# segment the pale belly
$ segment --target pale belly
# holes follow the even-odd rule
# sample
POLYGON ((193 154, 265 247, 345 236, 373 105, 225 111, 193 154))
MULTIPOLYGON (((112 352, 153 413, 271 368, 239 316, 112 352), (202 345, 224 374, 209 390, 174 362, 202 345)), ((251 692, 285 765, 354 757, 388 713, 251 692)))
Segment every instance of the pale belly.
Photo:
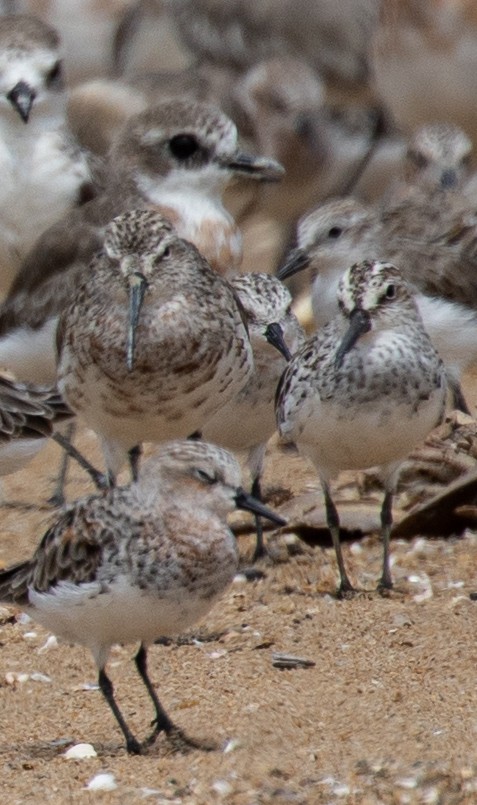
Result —
POLYGON ((354 409, 319 403, 294 437, 301 452, 309 457, 318 468, 331 478, 341 470, 357 470, 401 461, 417 446, 423 441, 439 420, 442 409, 443 392, 439 389, 415 411, 408 405, 398 405, 374 403, 354 409))
POLYGON ((91 649, 96 659, 101 658, 105 661, 110 647, 117 643, 125 644, 140 641, 147 644, 162 636, 179 635, 205 615, 231 581, 236 569, 236 553, 233 545, 228 556, 228 560, 215 577, 207 578, 207 585, 193 589, 180 585, 168 590, 143 590, 130 584, 126 577, 120 576, 102 592, 100 582, 91 582, 76 586, 68 582, 61 582, 49 593, 38 593, 30 590, 29 596, 32 606, 27 609, 32 618, 57 636, 68 642, 84 645, 91 649))
POLYGON ((108 468, 115 474, 121 469, 129 449, 143 442, 160 442, 171 439, 188 437, 203 426, 219 407, 229 401, 245 382, 250 366, 246 363, 238 368, 232 354, 224 356, 213 376, 203 374, 201 366, 196 373, 188 373, 183 382, 177 382, 173 373, 140 375, 134 373, 121 384, 109 379, 96 367, 90 364, 70 372, 69 352, 66 348, 62 354, 58 384, 59 389, 73 409, 102 439, 108 468))

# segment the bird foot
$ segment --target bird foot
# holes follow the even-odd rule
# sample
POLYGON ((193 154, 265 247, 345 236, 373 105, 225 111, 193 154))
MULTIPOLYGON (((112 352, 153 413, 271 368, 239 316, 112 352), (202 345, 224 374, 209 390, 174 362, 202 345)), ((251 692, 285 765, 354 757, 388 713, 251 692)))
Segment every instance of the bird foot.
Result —
POLYGON ((59 492, 60 493, 55 493, 47 499, 47 504, 54 508, 62 508, 65 504, 65 497, 63 493, 59 492))
POLYGON ((338 588, 336 592, 336 596, 338 600, 350 600, 356 597, 359 593, 348 581, 347 583, 341 583, 338 588))
POLYGON ((249 565, 239 568, 238 572, 245 577, 248 582, 252 582, 266 578, 266 573, 259 568, 252 566, 249 565))
POLYGON ((392 580, 382 577, 379 581, 377 587, 377 591, 381 596, 386 597, 390 597, 391 593, 393 589, 393 584, 392 580))
POLYGON ((218 750, 220 748, 217 742, 210 740, 204 740, 193 738, 185 734, 180 728, 173 726, 173 728, 166 733, 170 744, 174 751, 183 753, 187 753, 193 749, 196 749, 209 752, 218 750))
POLYGON ((126 747, 128 754, 139 755, 143 754, 143 748, 141 744, 132 736, 127 740, 126 747))

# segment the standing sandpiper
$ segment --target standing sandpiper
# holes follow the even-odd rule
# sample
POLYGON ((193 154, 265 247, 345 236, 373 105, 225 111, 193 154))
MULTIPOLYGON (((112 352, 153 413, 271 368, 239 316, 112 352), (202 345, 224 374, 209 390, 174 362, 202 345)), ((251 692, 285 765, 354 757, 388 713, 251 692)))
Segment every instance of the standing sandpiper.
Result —
MULTIPOLYGON (((274 402, 277 385, 288 361, 304 340, 304 332, 291 308, 291 297, 287 288, 277 279, 271 275, 262 273, 252 273, 237 276, 230 281, 244 309, 253 352, 254 370, 248 381, 233 399, 219 409, 202 429, 202 436, 208 441, 222 445, 228 449, 247 453, 247 462, 252 476, 252 494, 261 500, 261 478, 267 442, 276 430, 276 421, 274 413, 274 402)), ((256 517, 257 537, 254 560, 264 555, 265 549, 260 519, 256 517)))
POLYGON ((284 525, 283 520, 244 492, 240 485, 240 469, 234 457, 221 448, 195 441, 177 441, 164 444, 145 466, 138 482, 78 501, 64 512, 60 518, 45 534, 32 558, 0 572, 0 600, 19 606, 45 627, 67 641, 84 645, 91 650, 99 672, 99 686, 123 733, 128 753, 141 754, 160 732, 181 734, 161 705, 147 671, 147 645, 159 637, 178 635, 206 614, 231 581, 237 569, 238 553, 235 539, 226 522, 227 515, 238 507, 267 516, 278 525, 284 525), (136 667, 153 703, 155 714, 153 732, 144 744, 139 743, 128 726, 116 702, 112 683, 104 670, 112 644, 141 641, 135 660, 136 667))
POLYGON ((379 589, 393 588, 389 560, 389 544, 392 521, 392 500, 396 487, 400 463, 415 446, 424 440, 433 427, 441 422, 444 412, 447 386, 445 369, 425 330, 413 298, 400 271, 390 263, 365 261, 354 265, 345 272, 338 289, 339 314, 307 341, 291 360, 283 375, 277 395, 276 412, 279 429, 282 435, 295 442, 300 452, 309 457, 318 470, 325 499, 327 520, 336 554, 340 576, 339 595, 348 595, 354 591, 345 569, 340 546, 338 513, 330 495, 330 481, 341 469, 357 470, 379 465, 383 477, 385 492, 381 515, 384 556, 379 589))
POLYGON ((94 258, 79 287, 74 300, 61 317, 58 334, 59 354, 58 385, 66 400, 80 417, 102 437, 109 474, 114 478, 124 462, 128 452, 144 441, 160 441, 190 436, 241 390, 253 371, 253 355, 242 311, 230 284, 213 271, 192 244, 178 237, 170 223, 153 210, 134 210, 117 217, 107 227, 102 251, 94 258))

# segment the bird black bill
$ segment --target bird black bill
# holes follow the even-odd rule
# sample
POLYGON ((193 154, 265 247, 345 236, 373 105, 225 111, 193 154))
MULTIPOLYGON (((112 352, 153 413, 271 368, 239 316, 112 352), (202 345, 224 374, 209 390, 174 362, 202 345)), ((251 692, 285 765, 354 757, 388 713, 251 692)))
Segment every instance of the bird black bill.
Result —
POLYGON ((336 368, 340 367, 346 354, 351 350, 360 337, 371 329, 371 321, 368 313, 360 308, 355 308, 350 315, 349 324, 348 328, 341 341, 335 357, 335 364, 336 368))
POLYGON ((264 181, 279 181, 283 176, 285 171, 282 165, 274 159, 270 158, 257 156, 243 152, 237 152, 231 158, 224 163, 225 167, 237 173, 246 175, 252 178, 264 181))
POLYGON ((285 341, 282 328, 277 322, 272 322, 267 327, 265 331, 265 336, 268 342, 282 354, 286 361, 290 360, 292 356, 285 341))
POLYGON ((235 499, 237 508, 251 512, 254 514, 269 520, 280 527, 286 525, 286 521, 267 507, 256 498, 241 488, 236 491, 235 499))
POLYGON ((7 98, 14 108, 18 113, 25 124, 28 122, 31 110, 36 94, 32 88, 25 81, 19 81, 7 95, 7 98))
POLYGON ((134 272, 130 277, 129 281, 130 285, 129 290, 129 311, 127 341, 127 351, 126 360, 128 371, 132 371, 134 364, 134 360, 136 340, 136 332, 143 301, 147 286, 147 282, 144 276, 138 272, 134 272))
POLYGON ((278 269, 277 274, 278 279, 283 280, 307 268, 310 264, 310 260, 305 251, 299 248, 295 248, 290 251, 281 267, 278 269))

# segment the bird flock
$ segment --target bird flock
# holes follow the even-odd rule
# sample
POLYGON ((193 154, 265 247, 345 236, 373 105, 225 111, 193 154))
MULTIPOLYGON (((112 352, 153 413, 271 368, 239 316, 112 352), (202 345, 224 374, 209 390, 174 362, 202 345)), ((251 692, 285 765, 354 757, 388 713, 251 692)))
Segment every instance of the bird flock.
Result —
POLYGON ((98 47, 100 8, 88 3, 81 11, 86 34, 77 51, 87 48, 88 31, 97 26, 88 68, 62 30, 63 18, 36 17, 27 3, 0 18, 0 367, 0 475, 20 470, 52 436, 88 469, 98 490, 63 507, 30 558, 0 572, 0 600, 24 611, 60 638, 89 647, 98 669, 98 685, 119 726, 129 754, 145 753, 161 731, 195 745, 164 711, 147 670, 147 648, 160 637, 177 637, 207 613, 235 576, 241 558, 226 517, 237 508, 253 513, 257 535, 254 562, 267 555, 262 518, 282 528, 286 520, 263 504, 261 482, 267 444, 275 433, 311 461, 318 474, 339 575, 338 598, 352 598, 358 592, 347 573, 341 549, 339 513, 330 484, 340 471, 378 467, 384 490, 381 512, 383 563, 377 590, 384 595, 393 589, 390 556, 392 505, 402 463, 454 406, 470 413, 460 380, 477 359, 477 247, 476 179, 472 172, 472 126, 456 114, 408 121, 392 102, 394 87, 389 76, 408 26, 425 33, 417 6, 371 0, 344 3, 339 16, 317 0, 209 4, 187 0, 167 0, 156 7, 130 1, 106 18, 109 43, 98 47), (130 732, 105 667, 113 644, 139 642, 134 662, 154 707, 153 732, 141 742, 130 732), (92 428, 101 443, 105 471, 97 471, 65 435, 64 424, 92 428), (151 69, 140 37, 145 28, 168 24, 176 48, 151 69), (248 465, 252 493, 245 491, 236 452, 248 465), (119 486, 118 475, 128 465, 132 481, 119 486), (142 443, 155 444, 151 457, 142 462, 142 443))

